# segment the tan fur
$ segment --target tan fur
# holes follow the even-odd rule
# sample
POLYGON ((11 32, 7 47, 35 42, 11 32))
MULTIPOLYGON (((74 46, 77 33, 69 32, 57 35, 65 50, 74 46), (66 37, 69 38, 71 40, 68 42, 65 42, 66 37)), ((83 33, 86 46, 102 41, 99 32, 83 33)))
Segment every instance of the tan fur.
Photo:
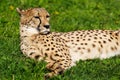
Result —
POLYGON ((58 33, 54 32, 50 33, 49 22, 49 13, 43 8, 31 8, 33 9, 23 10, 17 9, 21 16, 20 27, 21 48, 21 50, 23 53, 25 55, 33 59, 40 60, 38 61, 43 60, 47 62, 46 68, 47 68, 52 71, 51 72, 46 74, 46 78, 54 76, 63 72, 70 67, 75 65, 76 61, 89 59, 93 59, 97 58, 104 59, 109 58, 113 56, 120 55, 120 35, 119 33, 120 31, 106 30, 86 30, 76 31, 64 33, 58 33))

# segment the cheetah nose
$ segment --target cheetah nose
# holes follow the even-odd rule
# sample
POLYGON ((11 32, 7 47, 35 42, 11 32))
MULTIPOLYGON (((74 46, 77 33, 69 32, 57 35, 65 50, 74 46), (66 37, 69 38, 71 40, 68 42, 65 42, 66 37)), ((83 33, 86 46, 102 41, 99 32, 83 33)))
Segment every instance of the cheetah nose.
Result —
POLYGON ((48 29, 50 26, 51 25, 44 25, 44 27, 48 29))

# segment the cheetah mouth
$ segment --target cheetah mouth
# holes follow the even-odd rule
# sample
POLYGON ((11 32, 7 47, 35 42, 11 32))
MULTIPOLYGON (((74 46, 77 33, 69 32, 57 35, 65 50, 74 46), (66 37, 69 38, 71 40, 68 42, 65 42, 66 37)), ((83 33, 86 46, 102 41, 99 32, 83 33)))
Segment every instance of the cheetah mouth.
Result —
POLYGON ((42 34, 49 34, 50 32, 51 31, 46 31, 42 34))
POLYGON ((50 32, 50 30, 48 29, 46 30, 40 31, 40 34, 49 34, 50 32))

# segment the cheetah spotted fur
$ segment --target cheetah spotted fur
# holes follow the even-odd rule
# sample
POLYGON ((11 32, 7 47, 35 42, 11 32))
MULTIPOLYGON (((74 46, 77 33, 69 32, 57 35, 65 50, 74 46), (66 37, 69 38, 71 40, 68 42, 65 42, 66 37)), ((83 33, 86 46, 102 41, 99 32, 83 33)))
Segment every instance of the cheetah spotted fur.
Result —
POLYGON ((43 60, 46 62, 47 62, 46 68, 50 70, 52 72, 45 74, 45 76, 46 78, 54 76, 63 72, 67 69, 75 65, 76 61, 82 60, 93 59, 97 58, 104 59, 112 57, 118 55, 120 55, 120 31, 118 30, 115 31, 111 30, 85 30, 69 32, 65 33, 59 32, 50 32, 50 27, 49 20, 50 16, 48 12, 43 8, 33 8, 25 10, 20 10, 18 7, 17 10, 20 15, 21 20, 20 23, 20 32, 21 46, 21 50, 23 53, 26 56, 39 61, 43 60))

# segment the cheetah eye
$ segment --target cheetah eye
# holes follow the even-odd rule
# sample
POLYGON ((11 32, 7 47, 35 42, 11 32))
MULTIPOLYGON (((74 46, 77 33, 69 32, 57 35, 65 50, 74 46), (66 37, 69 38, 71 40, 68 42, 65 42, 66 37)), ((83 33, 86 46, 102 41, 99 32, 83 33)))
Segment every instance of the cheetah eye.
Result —
POLYGON ((34 18, 39 19, 39 16, 34 16, 34 18))
POLYGON ((46 18, 49 18, 51 16, 47 15, 46 18))

